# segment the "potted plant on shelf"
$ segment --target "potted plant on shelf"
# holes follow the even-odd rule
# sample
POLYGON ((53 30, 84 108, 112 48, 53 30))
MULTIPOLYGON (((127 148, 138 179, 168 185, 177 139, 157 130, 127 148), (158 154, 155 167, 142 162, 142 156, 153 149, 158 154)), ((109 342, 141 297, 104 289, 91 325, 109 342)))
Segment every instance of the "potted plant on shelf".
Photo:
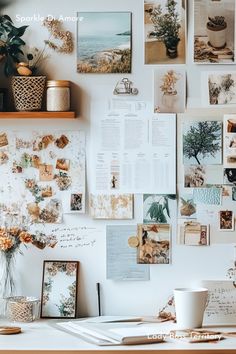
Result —
POLYGON ((43 96, 46 83, 46 77, 39 74, 39 68, 44 60, 47 58, 46 49, 47 47, 59 53, 68 54, 73 53, 73 38, 71 32, 61 30, 61 21, 55 19, 51 20, 47 18, 43 21, 43 26, 47 28, 49 32, 49 39, 44 41, 44 48, 41 50, 35 48, 27 50, 26 49, 22 50, 26 43, 20 38, 24 34, 26 29, 29 26, 23 26, 19 28, 15 27, 10 17, 6 15, 2 15, 0 18, 0 58, 5 59, 5 74, 7 77, 12 76, 11 84, 12 88, 16 111, 40 111, 42 107, 43 96), (57 40, 62 44, 57 44, 50 40, 53 38, 57 40))
POLYGON ((213 17, 208 17, 209 21, 207 23, 207 32, 209 41, 208 42, 211 46, 215 48, 220 49, 224 48, 226 45, 226 38, 227 24, 224 16, 215 16, 213 17))
POLYGON ((181 27, 179 15, 176 9, 177 2, 174 0, 167 0, 166 7, 166 11, 164 12, 160 4, 147 10, 149 14, 151 22, 153 23, 154 29, 149 35, 163 41, 166 47, 166 55, 170 58, 176 58, 178 55, 178 45, 180 40, 179 31, 181 27))

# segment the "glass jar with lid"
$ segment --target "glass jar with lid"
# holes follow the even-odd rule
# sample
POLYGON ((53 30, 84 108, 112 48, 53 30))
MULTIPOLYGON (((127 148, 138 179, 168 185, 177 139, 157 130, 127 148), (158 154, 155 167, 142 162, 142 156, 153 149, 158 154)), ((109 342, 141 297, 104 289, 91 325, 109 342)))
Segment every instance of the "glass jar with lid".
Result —
POLYGON ((48 81, 47 82, 47 111, 69 111, 70 109, 70 81, 62 80, 50 80, 48 81))

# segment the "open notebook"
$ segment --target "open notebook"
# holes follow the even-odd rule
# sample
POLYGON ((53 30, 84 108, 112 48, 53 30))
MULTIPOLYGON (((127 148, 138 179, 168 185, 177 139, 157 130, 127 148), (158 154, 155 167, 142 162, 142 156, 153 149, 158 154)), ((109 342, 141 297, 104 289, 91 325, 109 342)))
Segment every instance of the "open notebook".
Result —
POLYGON ((70 321, 68 322, 60 322, 56 324, 57 328, 64 330, 69 333, 72 333, 77 335, 83 339, 94 344, 102 346, 107 345, 134 345, 138 344, 159 343, 164 341, 165 335, 162 333, 158 333, 157 328, 153 327, 139 326, 134 324, 130 325, 123 326, 117 325, 115 326, 110 324, 104 323, 97 324, 91 323, 81 323, 81 321, 70 321))

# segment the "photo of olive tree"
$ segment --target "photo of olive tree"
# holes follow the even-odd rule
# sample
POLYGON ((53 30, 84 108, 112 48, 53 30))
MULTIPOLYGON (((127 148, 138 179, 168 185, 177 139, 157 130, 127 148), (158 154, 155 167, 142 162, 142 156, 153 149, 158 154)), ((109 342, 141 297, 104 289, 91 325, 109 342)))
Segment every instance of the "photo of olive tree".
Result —
POLYGON ((184 165, 195 164, 201 165, 202 164, 209 165, 222 164, 222 123, 218 121, 199 121, 197 122, 191 122, 187 124, 185 123, 183 127, 183 159, 184 165))

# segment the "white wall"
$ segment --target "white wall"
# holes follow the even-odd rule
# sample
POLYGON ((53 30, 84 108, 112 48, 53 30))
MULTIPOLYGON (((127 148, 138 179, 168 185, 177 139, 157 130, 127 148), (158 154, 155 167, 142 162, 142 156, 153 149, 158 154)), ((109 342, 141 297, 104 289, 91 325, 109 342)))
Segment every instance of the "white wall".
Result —
MULTIPOLYGON (((20 276, 22 290, 25 294, 39 296, 41 287, 42 259, 77 259, 81 262, 80 277, 80 315, 97 315, 95 282, 100 281, 102 286, 102 302, 104 314, 119 314, 154 315, 171 293, 174 287, 189 285, 194 281, 209 278, 224 278, 233 258, 233 247, 229 245, 214 245, 205 248, 195 247, 190 248, 176 245, 176 235, 173 235, 172 265, 151 265, 151 282, 115 282, 106 280, 105 271, 105 221, 94 222, 87 216, 65 216, 66 224, 75 225, 95 225, 103 230, 103 235, 99 238, 93 251, 86 253, 82 250, 61 250, 60 248, 41 252, 34 249, 26 250, 23 257, 19 256, 17 270, 20 276)), ((35 13, 44 16, 51 14, 55 16, 75 16, 76 11, 131 11, 133 15, 133 56, 132 75, 127 75, 140 90, 139 98, 145 100, 152 100, 152 72, 153 66, 144 66, 143 35, 143 0, 70 0, 66 1, 58 0, 17 0, 4 11, 14 19, 17 14, 24 16, 31 16, 35 13)), ((117 81, 123 77, 122 75, 99 75, 88 74, 82 75, 76 73, 76 54, 65 56, 53 53, 48 61, 45 68, 49 78, 70 80, 74 83, 73 90, 73 106, 79 113, 79 118, 76 122, 57 121, 57 129, 85 129, 88 134, 87 142, 89 146, 89 136, 90 103, 97 98, 105 100, 110 96, 117 81)), ((199 66, 191 64, 191 55, 188 56, 187 72, 188 76, 188 94, 194 104, 199 101, 200 85, 200 71, 206 69, 207 65, 199 66)), ((16 129, 55 128, 55 122, 45 121, 15 121, 8 122, 1 121, 1 128, 16 129)), ((38 22, 29 22, 30 27, 25 38, 30 45, 42 46, 47 33, 38 22)), ((135 219, 133 223, 142 222, 141 196, 135 196, 135 219)), ((191 2, 189 0, 189 31, 188 38, 191 39, 193 26, 191 2)), ((76 39, 76 28, 75 23, 68 23, 67 28, 73 32, 76 39)), ((192 43, 190 43, 188 53, 192 53, 192 43)), ((222 66, 213 70, 226 69, 222 66)), ((88 171, 89 176, 93 171, 88 171)))

